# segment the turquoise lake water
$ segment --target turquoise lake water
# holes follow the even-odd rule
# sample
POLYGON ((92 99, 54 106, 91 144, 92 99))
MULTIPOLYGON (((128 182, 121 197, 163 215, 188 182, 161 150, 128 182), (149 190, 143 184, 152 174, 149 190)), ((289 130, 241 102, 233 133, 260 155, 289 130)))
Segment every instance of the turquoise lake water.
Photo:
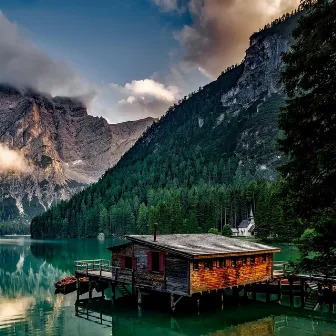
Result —
MULTIPOLYGON (((284 299, 282 305, 259 302, 251 302, 235 305, 228 302, 223 309, 215 305, 198 313, 192 309, 172 315, 167 308, 165 302, 143 308, 141 316, 139 316, 136 306, 111 305, 111 313, 103 317, 103 324, 100 324, 99 314, 91 313, 89 317, 84 314, 76 317, 75 310, 76 293, 65 295, 54 295, 54 282, 73 273, 73 261, 81 259, 111 258, 106 248, 120 242, 120 240, 107 239, 103 241, 93 240, 35 241, 27 237, 16 237, 0 237, 0 335, 96 335, 133 335, 140 336, 163 335, 168 336, 172 335, 237 336, 296 335, 336 335, 336 315, 322 312, 313 313, 297 308, 288 307, 288 300, 284 299)), ((276 260, 295 260, 298 254, 294 245, 281 245, 282 252, 276 255, 276 260)), ((110 299, 110 294, 107 290, 106 296, 110 299)), ((297 297, 296 304, 301 300, 297 297)))

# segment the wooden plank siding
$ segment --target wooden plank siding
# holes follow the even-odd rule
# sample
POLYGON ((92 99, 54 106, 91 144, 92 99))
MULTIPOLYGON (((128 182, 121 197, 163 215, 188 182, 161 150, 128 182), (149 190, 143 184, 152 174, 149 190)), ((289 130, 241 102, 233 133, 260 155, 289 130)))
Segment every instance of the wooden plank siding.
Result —
POLYGON ((224 265, 221 267, 217 267, 216 259, 212 260, 213 265, 212 268, 207 269, 204 267, 205 263, 201 260, 198 261, 198 270, 194 269, 193 263, 190 263, 190 294, 198 293, 211 290, 228 288, 268 280, 272 277, 273 254, 266 254, 266 261, 263 263, 263 255, 256 255, 254 265, 251 265, 251 257, 246 257, 246 264, 243 266, 243 258, 239 257, 235 258, 236 262, 235 266, 231 265, 232 258, 224 258, 224 265))
POLYGON ((120 282, 128 284, 132 284, 132 269, 122 269, 122 261, 123 257, 133 257, 133 244, 128 244, 130 245, 121 245, 123 246, 113 248, 112 257, 112 266, 118 267, 120 268, 118 272, 117 280, 120 282))
POLYGON ((179 258, 172 254, 166 254, 166 287, 167 291, 174 293, 183 293, 189 296, 189 262, 187 259, 179 258))
POLYGON ((251 254, 251 252, 233 257, 224 254, 220 257, 213 255, 198 256, 193 258, 189 258, 146 245, 137 242, 133 242, 129 244, 111 248, 112 254, 112 266, 119 268, 118 272, 118 276, 116 281, 135 286, 139 288, 188 296, 207 291, 222 289, 270 280, 273 275, 273 253, 266 251, 251 254), (149 265, 149 253, 156 252, 160 253, 160 271, 152 271, 149 265), (125 257, 132 257, 132 269, 125 268, 125 257), (194 266, 196 262, 198 266, 198 269, 194 266), (250 262, 254 257, 254 263, 250 262), (235 263, 231 263, 234 259, 235 263))
POLYGON ((134 255, 137 259, 137 269, 135 273, 135 285, 139 287, 145 287, 150 288, 154 290, 160 291, 164 291, 166 289, 165 276, 165 272, 156 272, 148 270, 148 252, 161 252, 138 244, 134 244, 134 255))

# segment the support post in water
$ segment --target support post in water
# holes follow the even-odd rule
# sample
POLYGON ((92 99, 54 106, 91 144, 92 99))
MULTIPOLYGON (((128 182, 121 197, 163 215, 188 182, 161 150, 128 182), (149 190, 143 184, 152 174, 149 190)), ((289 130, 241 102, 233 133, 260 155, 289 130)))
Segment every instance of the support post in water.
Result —
POLYGON ((254 283, 252 286, 252 300, 255 301, 256 301, 256 293, 257 295, 256 291, 256 287, 254 283))
POLYGON ((92 283, 93 282, 89 281, 89 302, 93 301, 92 300, 92 289, 93 291, 92 287, 92 283))
POLYGON ((300 281, 300 286, 301 302, 301 307, 304 307, 305 303, 305 281, 306 280, 302 279, 300 281))
POLYGON ((294 307, 294 296, 293 283, 293 279, 291 278, 289 279, 290 287, 290 306, 293 307, 294 307))
POLYGON ((244 301, 247 302, 248 300, 248 290, 246 286, 244 288, 244 301))
POLYGON ((224 290, 222 290, 221 293, 221 302, 222 306, 221 306, 223 311, 224 307, 224 290))
POLYGON ((115 303, 116 297, 116 293, 115 284, 112 283, 111 285, 112 289, 112 299, 113 303, 115 303))
POLYGON ((266 303, 270 303, 270 284, 268 280, 266 283, 266 303))
POLYGON ((233 297, 236 304, 240 305, 239 289, 238 287, 233 287, 232 290, 233 297))
POLYGON ((174 313, 176 306, 174 300, 174 294, 171 294, 170 296, 171 308, 174 313))
POLYGON ((331 282, 329 282, 328 290, 329 304, 329 311, 334 312, 334 305, 333 290, 333 286, 331 282))
POLYGON ((76 280, 77 285, 76 283, 77 293, 77 302, 80 298, 80 282, 78 278, 76 280))
POLYGON ((282 290, 281 279, 279 279, 278 282, 278 302, 281 303, 282 299, 282 290))
POLYGON ((138 289, 138 314, 140 318, 142 314, 141 308, 142 310, 142 293, 140 289, 138 289))

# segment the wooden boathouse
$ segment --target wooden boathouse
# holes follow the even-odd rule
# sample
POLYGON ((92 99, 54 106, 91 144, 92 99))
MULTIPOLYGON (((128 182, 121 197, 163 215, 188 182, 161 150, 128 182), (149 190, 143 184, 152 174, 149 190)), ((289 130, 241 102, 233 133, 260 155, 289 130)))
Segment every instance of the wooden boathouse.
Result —
MULTIPOLYGON (((84 276, 88 277, 93 286, 103 289, 111 285, 114 299, 116 287, 123 294, 133 294, 137 291, 139 305, 142 303, 142 292, 158 292, 170 294, 171 307, 174 311, 177 302, 184 297, 190 297, 212 291, 223 291, 228 288, 241 288, 256 283, 271 281, 273 277, 273 253, 280 252, 280 249, 249 241, 225 237, 213 234, 181 234, 159 235, 126 235, 127 243, 109 248, 111 252, 111 261, 77 261, 75 265, 77 278, 84 276)), ((78 298, 81 290, 77 288, 78 298)))

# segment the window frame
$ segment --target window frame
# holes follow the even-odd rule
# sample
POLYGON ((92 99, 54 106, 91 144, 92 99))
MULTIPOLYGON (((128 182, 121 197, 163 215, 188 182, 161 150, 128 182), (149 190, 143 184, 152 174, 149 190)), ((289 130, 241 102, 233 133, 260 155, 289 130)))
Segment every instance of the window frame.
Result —
POLYGON ((193 269, 194 271, 198 271, 199 269, 199 261, 193 261, 193 269))
POLYGON ((255 265, 256 261, 254 256, 252 257, 250 257, 250 265, 255 265))

